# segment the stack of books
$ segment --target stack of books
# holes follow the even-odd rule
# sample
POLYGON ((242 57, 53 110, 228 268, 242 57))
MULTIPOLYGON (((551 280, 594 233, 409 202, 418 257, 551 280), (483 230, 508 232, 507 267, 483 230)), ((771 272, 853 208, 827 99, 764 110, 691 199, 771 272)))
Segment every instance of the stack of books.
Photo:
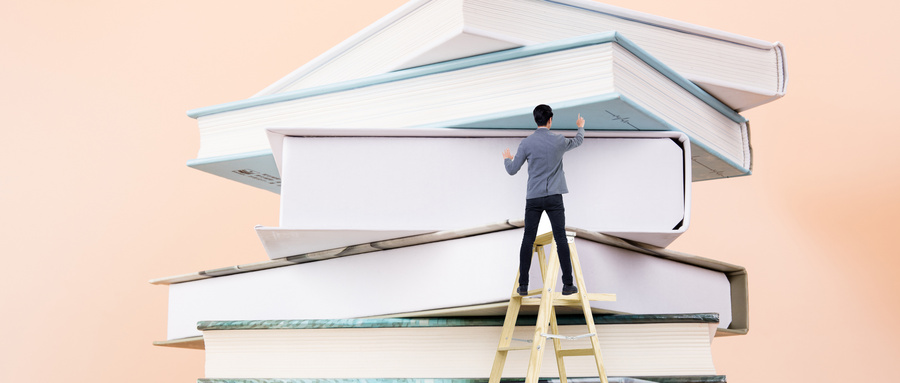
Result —
MULTIPOLYGON (((587 119, 584 145, 566 154, 568 229, 574 232, 588 290, 617 293, 617 302, 592 302, 607 372, 614 381, 725 382, 713 367, 710 346, 713 337, 745 334, 749 327, 747 277, 743 267, 667 249, 690 225, 691 182, 750 175, 752 160, 748 122, 738 112, 782 97, 786 81, 782 46, 584 0, 414 0, 248 99, 189 111, 200 123, 201 149, 189 166, 282 195, 279 227, 255 227, 269 260, 150 281, 169 286, 168 335, 157 345, 206 349, 206 382, 423 379, 484 380, 489 376, 506 306, 513 291, 523 224, 526 175, 506 176, 500 154, 535 130, 531 110, 540 103, 554 107, 554 130, 572 137, 577 114, 587 119)), ((566 362, 570 377, 597 379, 593 358, 566 362)), ((527 355, 511 356, 503 378, 524 378, 527 355)), ((558 378, 552 352, 546 353, 541 377, 558 378)), ((559 309, 563 332, 578 326, 578 319, 559 309)), ((534 321, 526 316, 518 324, 525 335, 534 321)), ((541 281, 538 268, 533 267, 531 281, 541 281)))

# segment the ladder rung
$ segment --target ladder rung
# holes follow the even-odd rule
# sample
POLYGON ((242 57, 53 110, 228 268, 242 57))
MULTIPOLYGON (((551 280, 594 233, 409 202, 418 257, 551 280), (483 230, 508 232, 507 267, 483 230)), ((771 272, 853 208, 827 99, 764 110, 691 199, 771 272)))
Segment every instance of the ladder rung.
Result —
POLYGON ((498 347, 498 351, 518 351, 531 350, 532 346, 515 346, 517 347, 511 346, 507 346, 505 347, 498 347))
MULTIPOLYGON (((580 305, 580 301, 578 295, 567 295, 565 296, 558 292, 553 293, 553 306, 563 306, 580 305)), ((616 301, 616 294, 598 293, 588 293, 587 297, 589 301, 616 301)), ((526 299, 522 299, 522 305, 540 305, 540 298, 528 298, 526 299)), ((533 292, 529 291, 529 295, 533 292)))
POLYGON ((578 356, 593 356, 595 353, 593 349, 589 348, 583 349, 571 349, 561 350, 557 351, 556 355, 561 357, 578 356))
POLYGON ((535 246, 543 246, 548 245, 553 242, 553 237, 552 232, 548 232, 537 236, 534 243, 535 246))
MULTIPOLYGON (((534 245, 537 246, 543 246, 548 245, 553 242, 554 238, 552 232, 547 232, 536 237, 534 245)), ((566 231, 567 241, 569 243, 573 243, 574 239, 576 236, 576 232, 572 231, 566 231)))
POLYGON ((540 298, 523 298, 521 304, 524 306, 535 305, 539 305, 540 303, 540 298))
MULTIPOLYGON (((589 301, 616 301, 616 294, 608 293, 586 293, 587 297, 589 301)), ((558 301, 569 302, 569 301, 578 302, 579 300, 576 295, 569 295, 565 296, 560 293, 554 293, 560 295, 553 298, 558 301)))

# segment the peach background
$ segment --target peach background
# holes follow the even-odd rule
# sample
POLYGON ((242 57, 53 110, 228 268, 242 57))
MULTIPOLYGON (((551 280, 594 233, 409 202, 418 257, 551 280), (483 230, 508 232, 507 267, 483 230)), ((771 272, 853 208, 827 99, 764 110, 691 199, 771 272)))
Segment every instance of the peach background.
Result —
MULTIPOLYGON (((402 4, 403 0, 353 1, 48 1, 0 1, 0 104, 4 135, 0 157, 4 166, 0 190, 3 275, 0 279, 1 381, 131 382, 192 382, 203 375, 203 352, 153 347, 150 342, 165 338, 167 288, 148 284, 148 279, 266 259, 252 228, 254 224, 277 225, 278 196, 187 168, 184 163, 197 153, 198 135, 195 121, 183 114, 188 109, 246 98, 402 4)), ((748 336, 717 339, 713 346, 717 368, 733 382, 866 381, 892 376, 900 354, 898 262, 892 241, 898 236, 900 180, 900 127, 895 114, 900 60, 897 49, 899 3, 890 1, 835 1, 609 0, 613 4, 787 45, 790 80, 787 97, 744 114, 753 122, 754 176, 694 184, 692 228, 670 248, 745 266, 749 270, 751 291, 751 332, 748 336)))

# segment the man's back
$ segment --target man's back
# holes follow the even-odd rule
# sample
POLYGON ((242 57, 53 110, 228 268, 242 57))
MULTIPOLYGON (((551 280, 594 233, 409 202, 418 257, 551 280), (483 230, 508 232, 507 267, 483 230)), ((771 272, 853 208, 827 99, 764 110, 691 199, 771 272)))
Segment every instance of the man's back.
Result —
POLYGON ((546 128, 539 128, 528 137, 522 140, 513 159, 507 159, 504 164, 509 175, 517 174, 524 162, 528 161, 528 178, 526 199, 535 198, 557 194, 564 194, 568 192, 565 179, 562 160, 565 152, 581 145, 583 141, 584 129, 580 128, 574 138, 566 138, 559 134, 552 133, 546 128))

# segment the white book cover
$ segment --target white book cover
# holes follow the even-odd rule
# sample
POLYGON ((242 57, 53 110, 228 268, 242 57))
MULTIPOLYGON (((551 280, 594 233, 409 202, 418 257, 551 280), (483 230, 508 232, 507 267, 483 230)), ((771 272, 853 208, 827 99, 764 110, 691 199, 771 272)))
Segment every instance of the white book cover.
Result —
MULTIPOLYGON (((430 136, 447 130, 361 131, 318 129, 284 129, 271 132, 270 137, 282 177, 280 230, 273 228, 258 229, 271 259, 342 246, 438 231, 478 226, 503 219, 523 219, 527 171, 526 167, 513 177, 506 173, 500 153, 507 148, 515 149, 520 141, 533 131, 499 130, 491 137, 456 137, 430 136), (367 133, 375 136, 358 136, 367 133)), ((564 166, 569 192, 565 196, 567 225, 616 236, 665 248, 687 230, 690 221, 691 157, 687 136, 677 132, 591 132, 580 147, 565 153, 564 166)))
MULTIPOLYGON (((201 275, 175 277, 153 282, 169 285, 168 336, 169 340, 198 336, 197 322, 212 320, 266 320, 354 318, 380 316, 501 315, 511 295, 518 266, 518 250, 522 235, 520 228, 408 246, 377 250, 380 244, 369 244, 369 252, 347 256, 336 254, 314 254, 307 258, 270 262, 281 267, 267 267, 261 264, 216 271, 221 276, 201 275)), ((715 312, 720 314, 720 329, 734 328, 739 334, 746 329, 745 296, 745 280, 734 278, 744 269, 707 260, 700 262, 695 258, 661 250, 649 250, 595 238, 598 234, 584 233, 574 241, 580 259, 588 293, 616 293, 616 302, 591 302, 596 312, 641 314, 715 312), (732 328, 733 310, 737 318, 732 328)), ((538 288, 541 280, 536 260, 531 271, 532 288, 538 288)))
POLYGON ((262 96, 360 78, 392 71, 533 44, 608 31, 619 31, 665 63, 736 110, 743 111, 784 96, 787 76, 783 45, 779 43, 773 43, 666 18, 586 0, 413 0, 258 93, 262 96))

